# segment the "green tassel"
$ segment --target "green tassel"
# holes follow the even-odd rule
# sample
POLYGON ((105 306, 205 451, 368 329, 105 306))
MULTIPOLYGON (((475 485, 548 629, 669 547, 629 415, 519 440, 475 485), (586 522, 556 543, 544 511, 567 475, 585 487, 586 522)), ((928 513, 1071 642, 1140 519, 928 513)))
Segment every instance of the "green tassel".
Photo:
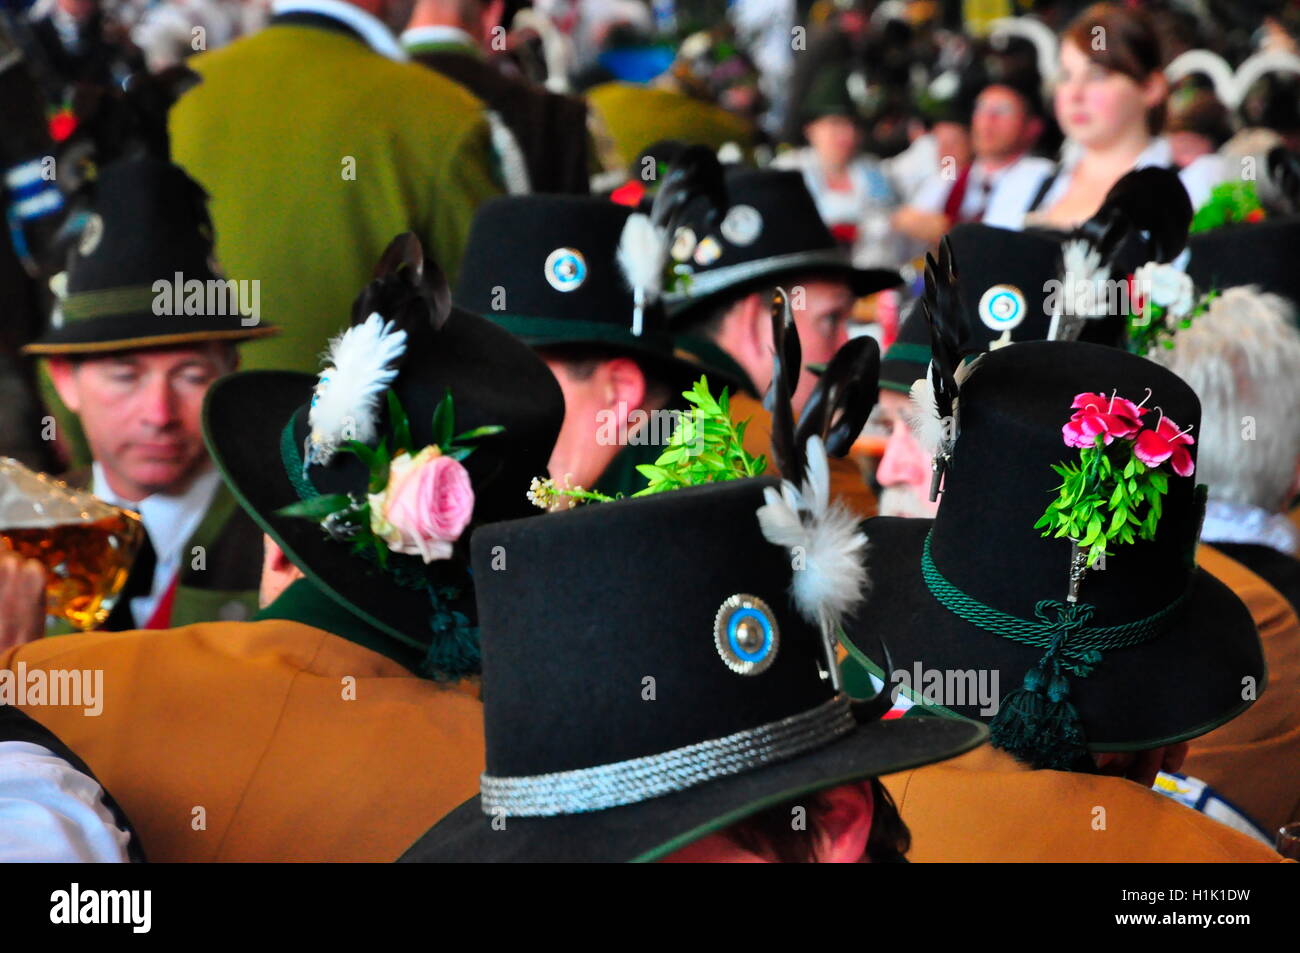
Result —
POLYGON ((1038 666, 1026 672, 1021 688, 1011 692, 1002 699, 998 712, 990 724, 992 745, 1024 758, 1023 752, 1032 752, 1046 711, 1046 699, 1042 691, 1045 675, 1038 666))
POLYGON ((430 589, 429 593, 434 610, 429 618, 432 639, 419 668, 419 675, 438 681, 449 681, 480 673, 480 654, 479 633, 477 627, 469 625, 469 620, 463 613, 448 609, 447 604, 457 597, 458 590, 449 587, 441 589, 430 589))

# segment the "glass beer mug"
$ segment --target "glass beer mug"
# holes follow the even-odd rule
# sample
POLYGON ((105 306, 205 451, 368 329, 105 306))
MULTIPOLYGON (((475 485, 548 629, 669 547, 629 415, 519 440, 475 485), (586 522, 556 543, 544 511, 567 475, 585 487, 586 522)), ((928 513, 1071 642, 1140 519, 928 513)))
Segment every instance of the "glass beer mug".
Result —
POLYGON ((138 515, 103 502, 87 492, 78 491, 45 474, 32 471, 14 459, 0 457, 0 543, 23 556, 40 562, 46 571, 46 615, 66 620, 79 630, 89 631, 104 623, 122 589, 144 534, 138 515))

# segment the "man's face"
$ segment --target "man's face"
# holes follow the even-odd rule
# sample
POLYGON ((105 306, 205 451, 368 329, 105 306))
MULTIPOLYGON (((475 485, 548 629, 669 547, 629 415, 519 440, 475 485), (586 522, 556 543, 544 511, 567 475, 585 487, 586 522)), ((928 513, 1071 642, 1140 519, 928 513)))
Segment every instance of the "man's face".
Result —
POLYGON ((1021 98, 1012 90, 1003 86, 991 86, 983 91, 977 99, 972 119, 971 134, 973 150, 977 158, 993 161, 1005 161, 1028 147, 1028 128, 1030 121, 1021 98))
POLYGON ((938 502, 930 503, 929 494, 932 476, 931 457, 916 440, 907 421, 905 411, 911 406, 909 397, 893 390, 881 389, 875 418, 891 433, 878 467, 876 476, 883 489, 880 500, 880 516, 933 518, 938 508, 938 502))
POLYGON ((200 347, 135 351, 77 362, 51 361, 51 376, 65 404, 78 415, 96 461, 103 466, 115 493, 134 501, 157 492, 182 490, 208 460, 201 434, 200 411, 207 389, 218 377, 234 369, 233 351, 221 344, 200 347))
POLYGON ((797 307, 801 299, 794 289, 790 289, 792 309, 802 348, 803 368, 793 402, 796 414, 801 413, 818 380, 817 376, 807 370, 808 364, 827 363, 848 339, 846 326, 854 305, 855 298, 849 286, 841 281, 811 280, 798 283, 797 287, 803 289, 802 301, 803 307, 797 307))

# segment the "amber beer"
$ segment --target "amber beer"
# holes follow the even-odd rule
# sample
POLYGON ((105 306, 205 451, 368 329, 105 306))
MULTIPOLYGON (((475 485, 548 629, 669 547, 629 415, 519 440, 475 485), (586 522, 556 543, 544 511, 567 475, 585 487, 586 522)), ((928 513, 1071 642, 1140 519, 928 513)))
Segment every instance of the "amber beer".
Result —
POLYGON ((0 540, 10 549, 26 557, 39 561, 46 569, 46 611, 48 615, 65 619, 81 631, 93 630, 106 620, 125 581, 142 538, 143 530, 138 515, 117 509, 114 514, 97 520, 34 528, 0 529, 0 540))

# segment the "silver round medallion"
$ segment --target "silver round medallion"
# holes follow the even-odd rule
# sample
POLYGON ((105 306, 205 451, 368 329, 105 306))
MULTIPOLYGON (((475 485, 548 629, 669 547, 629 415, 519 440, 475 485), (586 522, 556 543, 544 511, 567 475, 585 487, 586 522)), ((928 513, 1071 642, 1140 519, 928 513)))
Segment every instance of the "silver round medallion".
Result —
POLYGON ((779 627, 774 614, 763 600, 755 596, 741 593, 730 596, 722 604, 715 617, 714 630, 715 646, 723 662, 731 671, 741 675, 756 675, 766 670, 775 659, 779 646, 779 627))
POLYGON ((557 248, 548 255, 544 267, 545 278, 552 287, 561 292, 570 292, 579 288, 583 283, 587 275, 587 265, 581 252, 572 248, 557 248))
POLYGON ((1026 303, 1024 295, 1017 287, 1006 284, 1000 284, 989 287, 983 294, 977 307, 980 319, 984 325, 994 332, 1000 333, 1014 329, 1022 323, 1026 315, 1026 303))
POLYGON ((739 246, 748 246, 756 240, 762 232, 763 222, 761 213, 753 206, 742 204, 731 207, 721 223, 720 232, 729 243, 739 246))

